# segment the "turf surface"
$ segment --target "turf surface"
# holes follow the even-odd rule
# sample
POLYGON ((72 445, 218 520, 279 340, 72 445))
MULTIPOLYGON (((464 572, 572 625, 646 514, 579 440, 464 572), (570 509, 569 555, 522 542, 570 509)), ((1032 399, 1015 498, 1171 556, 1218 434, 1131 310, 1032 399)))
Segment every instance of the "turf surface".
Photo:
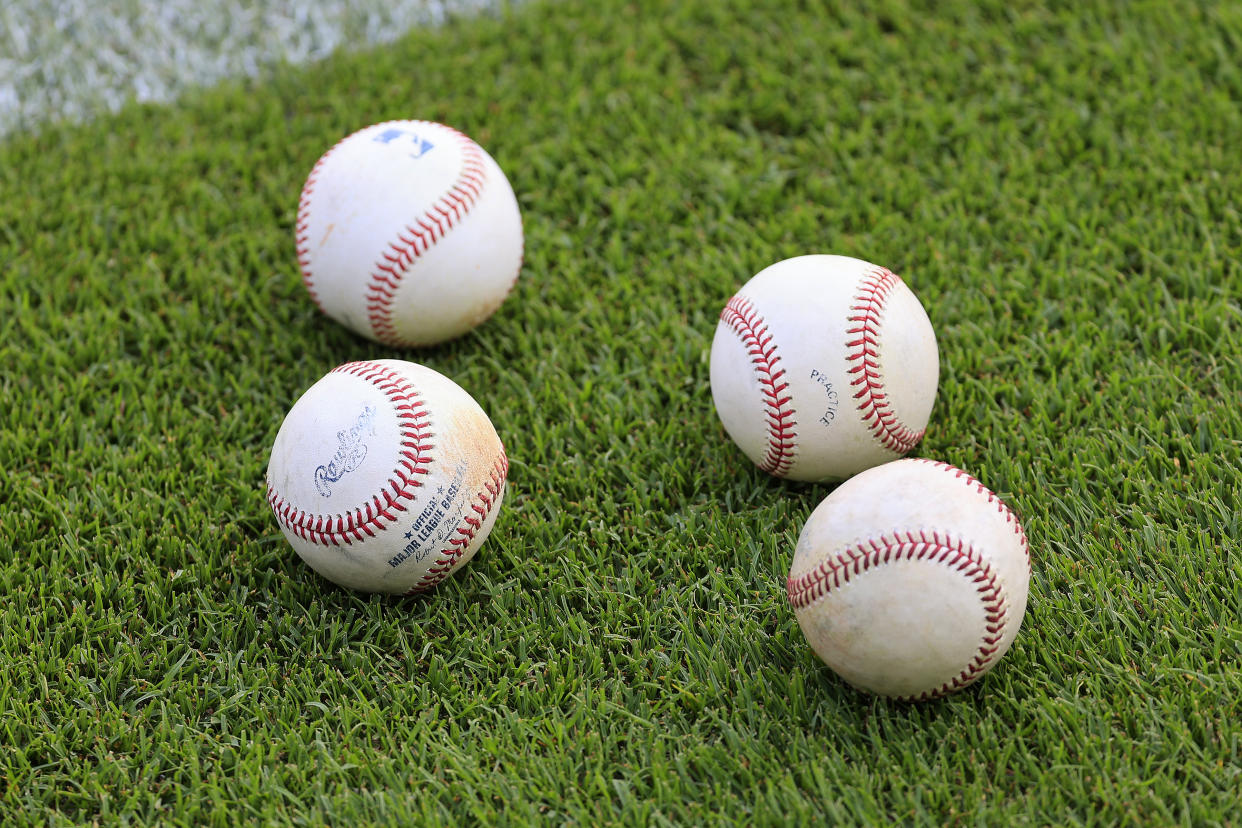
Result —
POLYGON ((1242 6, 1155 3, 965 4, 655 3, 605 1, 543 5, 412 35, 392 46, 197 94, 173 107, 135 107, 85 127, 59 125, 0 145, 0 545, 0 815, 5 823, 513 823, 636 824, 872 822, 943 824, 1236 824, 1242 777, 1239 503, 1242 498, 1241 310, 1242 74, 1242 6), (942 348, 942 388, 920 454, 963 466, 1005 497, 1025 521, 1035 561, 1031 605, 1013 651, 972 690, 918 707, 874 699, 843 686, 806 648, 782 589, 800 523, 830 488, 771 481, 729 444, 710 404, 706 357, 720 307, 737 286, 770 262, 809 251, 857 255, 901 272, 928 309, 942 348), (282 415, 303 390, 338 362, 410 355, 458 380, 489 411, 512 455, 509 497, 481 555, 428 598, 398 600, 351 595, 319 579, 293 556, 262 499, 263 469, 282 415), (506 169, 524 209, 528 257, 520 284, 497 316, 460 342, 411 355, 363 342, 316 312, 298 279, 291 234, 299 187, 314 160, 337 138, 367 123, 406 116, 450 122, 478 139, 506 169))

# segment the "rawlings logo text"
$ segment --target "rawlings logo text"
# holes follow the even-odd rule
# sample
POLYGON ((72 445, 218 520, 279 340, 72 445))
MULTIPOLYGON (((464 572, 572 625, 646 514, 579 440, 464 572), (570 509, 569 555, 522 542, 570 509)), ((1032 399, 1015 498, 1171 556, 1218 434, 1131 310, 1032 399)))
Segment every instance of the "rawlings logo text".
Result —
POLYGON ((314 474, 315 485, 317 490, 323 497, 331 496, 331 490, 328 484, 338 482, 346 473, 356 470, 365 458, 367 453, 367 446, 363 441, 363 437, 375 434, 375 424, 376 409, 371 406, 366 406, 352 427, 336 433, 339 445, 331 461, 316 468, 314 474))

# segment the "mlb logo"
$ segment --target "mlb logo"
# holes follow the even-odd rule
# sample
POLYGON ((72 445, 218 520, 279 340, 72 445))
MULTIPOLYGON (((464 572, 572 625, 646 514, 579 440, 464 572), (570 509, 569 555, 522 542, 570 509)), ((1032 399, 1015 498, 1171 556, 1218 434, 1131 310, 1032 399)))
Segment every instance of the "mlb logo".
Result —
POLYGON ((435 145, 411 131, 395 127, 386 129, 372 139, 377 143, 390 144, 399 141, 408 144, 411 157, 416 159, 421 157, 431 150, 435 145))

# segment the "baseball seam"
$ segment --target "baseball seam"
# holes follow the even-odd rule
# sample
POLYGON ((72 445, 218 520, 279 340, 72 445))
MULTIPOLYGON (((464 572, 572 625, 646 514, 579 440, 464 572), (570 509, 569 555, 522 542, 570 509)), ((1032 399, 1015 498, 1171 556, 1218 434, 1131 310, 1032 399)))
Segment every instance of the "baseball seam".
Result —
POLYGON ((470 505, 470 509, 474 514, 467 514, 459 525, 449 536, 448 544, 430 566, 427 572, 406 594, 413 594, 425 591, 436 585, 451 573, 474 539, 481 526, 498 502, 507 479, 508 463, 507 456, 503 450, 493 467, 489 477, 470 505))
POLYGON ((853 397, 864 422, 883 446, 898 454, 906 454, 923 438, 924 430, 915 431, 902 424, 893 408, 885 388, 879 365, 878 354, 882 315, 891 292, 901 282, 900 278, 885 268, 876 267, 864 277, 861 288, 850 309, 851 314, 847 319, 854 326, 847 329, 847 349, 847 362, 854 364, 847 371, 856 377, 849 382, 855 390, 853 397))
POLYGON ((308 512, 289 503, 268 481, 267 499, 280 524, 300 538, 316 544, 340 546, 373 537, 397 519, 397 512, 408 511, 403 501, 415 499, 415 490, 423 484, 415 475, 428 475, 432 448, 429 416, 411 383, 394 370, 367 360, 340 365, 333 372, 359 377, 384 393, 395 410, 400 431, 397 463, 385 486, 362 505, 344 514, 327 515, 308 512))
POLYGON ((720 318, 740 339, 749 356, 761 386, 768 443, 766 453, 758 465, 762 470, 779 477, 787 475, 795 459, 796 449, 795 412, 790 403, 793 395, 786 393, 790 383, 781 381, 786 372, 780 365, 780 358, 765 320, 755 309, 751 300, 735 295, 725 306, 720 318))
POLYGON ((1027 538, 1019 520, 1014 512, 1008 508, 1002 500, 976 478, 961 469, 946 463, 926 458, 915 458, 920 462, 935 467, 952 474, 955 478, 963 481, 966 485, 985 497, 988 504, 994 506, 1003 517, 1016 535, 1026 563, 1028 574, 1031 570, 1031 563, 1027 538))
POLYGON ((395 345, 409 344, 393 324, 393 299, 401 282, 414 262, 442 238, 467 215, 480 196, 487 177, 482 152, 474 141, 458 131, 445 126, 460 143, 463 153, 462 166, 454 183, 425 213, 406 226, 381 254, 373 266, 366 289, 368 319, 377 339, 386 344, 395 345))
POLYGON ((922 701, 940 697, 969 685, 985 673, 998 654, 1004 636, 1007 611, 1006 601, 996 572, 969 544, 934 531, 927 531, 892 532, 851 546, 802 575, 788 578, 786 586, 790 602, 795 610, 806 608, 865 572, 879 566, 900 561, 929 561, 943 565, 958 572, 974 586, 985 611, 985 632, 973 657, 958 674, 938 687, 916 695, 895 697, 904 701, 922 701))

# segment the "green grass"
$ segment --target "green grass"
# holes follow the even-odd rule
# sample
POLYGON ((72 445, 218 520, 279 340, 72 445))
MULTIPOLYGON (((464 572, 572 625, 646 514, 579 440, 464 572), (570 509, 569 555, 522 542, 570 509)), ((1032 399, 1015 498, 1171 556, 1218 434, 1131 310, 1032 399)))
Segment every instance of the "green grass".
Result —
POLYGON ((0 820, 7 824, 454 823, 690 824, 834 822, 1010 825, 1237 824, 1242 787, 1241 669, 1242 258, 1242 6, 1221 4, 857 4, 592 1, 533 7, 410 36, 390 47, 197 93, 173 107, 136 107, 86 126, 59 125, 0 144, 0 586, 0 820), (756 470, 727 439, 711 406, 706 360, 719 308, 740 284, 772 261, 812 251, 862 256, 903 274, 938 329, 943 379, 928 436, 915 453, 963 466, 1008 500, 1029 530, 1034 562, 1031 605, 1013 651, 972 690, 918 707, 876 699, 846 688, 806 647, 782 590, 801 521, 832 487, 780 484, 756 470), (511 489, 494 532, 474 562, 425 599, 398 600, 350 594, 321 580, 292 554, 262 498, 267 454, 285 412, 301 392, 340 361, 387 356, 415 358, 458 380, 490 413, 512 456, 511 489), (299 188, 316 157, 343 134, 378 120, 409 117, 446 121, 476 137, 507 171, 524 211, 528 257, 519 286, 495 318, 464 339, 427 352, 394 352, 356 338, 314 309, 295 270, 292 227, 299 188))

